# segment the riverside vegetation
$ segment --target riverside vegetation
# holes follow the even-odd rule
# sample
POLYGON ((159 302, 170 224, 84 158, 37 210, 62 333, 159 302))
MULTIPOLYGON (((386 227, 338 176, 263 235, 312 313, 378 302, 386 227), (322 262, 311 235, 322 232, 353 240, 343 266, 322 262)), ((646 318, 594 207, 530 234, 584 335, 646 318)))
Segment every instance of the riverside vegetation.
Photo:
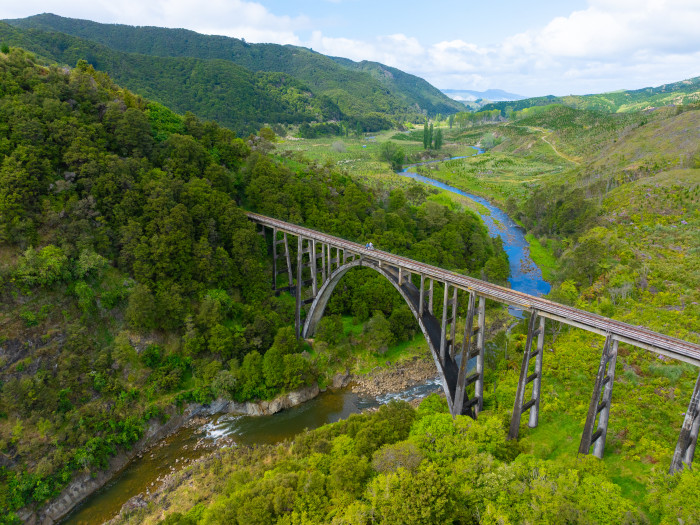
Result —
POLYGON ((116 86, 109 77, 80 60, 74 69, 40 66, 24 50, 2 46, 0 53, 0 249, 1 339, 0 344, 0 505, 3 523, 17 522, 15 511, 28 506, 36 509, 54 497, 79 472, 96 472, 106 467, 111 456, 137 442, 149 421, 166 420, 174 408, 190 402, 205 403, 218 396, 240 400, 265 398, 318 381, 323 384, 338 367, 344 368, 359 344, 380 356, 391 343, 410 339, 417 325, 391 285, 361 271, 349 276, 334 297, 318 336, 329 351, 311 355, 293 338, 294 299, 272 294, 265 243, 243 213, 243 207, 360 242, 371 240, 384 249, 460 271, 502 282, 508 270, 504 252, 473 213, 441 203, 419 185, 391 192, 368 188, 338 169, 305 160, 294 154, 275 153, 273 132, 267 127, 245 139, 214 123, 200 121, 190 113, 183 117, 116 86), (356 338, 337 338, 341 316, 367 325, 356 338))

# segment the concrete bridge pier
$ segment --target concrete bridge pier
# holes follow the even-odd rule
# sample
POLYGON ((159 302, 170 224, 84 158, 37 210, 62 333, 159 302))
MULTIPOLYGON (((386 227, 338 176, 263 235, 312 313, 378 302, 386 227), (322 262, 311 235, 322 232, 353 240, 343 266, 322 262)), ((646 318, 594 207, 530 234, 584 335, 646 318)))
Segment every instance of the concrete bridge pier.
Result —
POLYGON ((272 278, 272 289, 276 292, 280 292, 286 290, 291 290, 293 286, 292 268, 289 248, 287 234, 282 231, 282 238, 278 240, 278 230, 273 228, 272 239, 273 275, 272 278), (287 273, 287 286, 280 288, 277 285, 278 276, 287 273), (283 267, 279 267, 278 263, 278 259, 283 259, 283 263, 287 264, 283 267), (280 254, 278 251, 278 246, 282 245, 284 251, 280 254))
POLYGON ((688 409, 686 413, 672 461, 670 469, 671 474, 681 470, 687 466, 689 469, 692 462, 700 430, 700 374, 697 379, 688 409))
POLYGON ((469 296, 467 315, 465 319, 465 326, 460 355, 459 371, 455 391, 454 403, 455 407, 461 407, 460 413, 475 418, 483 408, 484 323, 485 319, 485 301, 484 297, 479 297, 478 314, 475 306, 476 294, 470 291, 469 296), (475 356, 477 360, 475 372, 467 377, 468 363, 475 356), (470 400, 466 394, 466 389, 470 384, 475 384, 474 395, 470 400), (476 349, 474 354, 471 350, 471 342, 474 334, 476 334, 476 349), (477 322, 473 323, 476 314, 477 322))
POLYGON ((579 454, 588 454, 592 445, 594 445, 594 455, 599 458, 603 456, 609 418, 618 346, 618 341, 608 334, 604 346, 593 392, 579 448, 579 454), (594 433, 593 429, 596 418, 598 416, 598 424, 594 433))
POLYGON ((538 423, 539 409, 541 394, 542 363, 545 327, 545 318, 539 315, 538 311, 532 310, 529 321, 528 332, 519 379, 509 432, 508 439, 514 439, 518 438, 521 418, 523 413, 530 410, 528 426, 532 428, 536 427, 538 423), (531 381, 533 385, 531 400, 524 402, 526 387, 531 381), (529 374, 530 363, 534 357, 535 361, 534 373, 529 374), (533 340, 537 336, 537 348, 532 352, 533 340), (537 321, 539 316, 539 328, 537 321))

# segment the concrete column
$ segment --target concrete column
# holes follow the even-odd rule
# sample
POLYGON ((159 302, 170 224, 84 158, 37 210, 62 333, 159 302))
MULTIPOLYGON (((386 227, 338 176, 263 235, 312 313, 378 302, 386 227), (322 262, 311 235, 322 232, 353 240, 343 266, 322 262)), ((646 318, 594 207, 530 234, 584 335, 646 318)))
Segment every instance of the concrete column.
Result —
POLYGON ((429 293, 428 310, 431 315, 434 314, 433 303, 434 280, 432 277, 430 280, 429 293))
POLYGON ((538 424, 539 411, 541 392, 541 384, 542 366, 543 350, 545 331, 545 318, 540 316, 539 325, 539 329, 535 362, 535 377, 533 381, 533 391, 532 398, 535 402, 530 410, 528 426, 531 428, 535 428, 538 424))
POLYGON ((285 249, 285 254, 287 266, 288 274, 288 285, 290 292, 294 284, 293 281, 292 267, 291 263, 291 259, 288 241, 287 234, 284 232, 283 237, 285 249))
POLYGON ((537 331, 536 324, 537 312, 532 310, 528 327, 528 333, 521 369, 511 421, 508 438, 509 440, 516 439, 519 434, 519 429, 522 412, 534 404, 532 400, 525 407, 524 403, 525 389, 528 382, 528 371, 531 354, 532 343, 537 331))
POLYGON ((424 299, 425 291, 424 287, 425 283, 425 275, 421 273, 420 279, 419 302, 419 317, 423 317, 424 312, 424 308, 425 298, 424 299))
POLYGON ((456 335, 457 313, 457 298, 458 290, 456 286, 453 290, 452 307, 452 312, 451 331, 450 335, 451 347, 449 351, 453 356, 456 351, 456 347, 455 340, 456 335))
POLYGON ((297 268, 296 295, 295 329, 297 339, 300 339, 301 323, 301 301, 302 279, 302 267, 303 245, 303 240, 301 236, 298 236, 297 268))
POLYGON ((686 413, 672 461, 670 471, 672 473, 682 470, 685 466, 690 467, 692 463, 700 429, 700 374, 698 376, 688 409, 686 413))
POLYGON ((318 291, 317 276, 317 270, 316 247, 316 242, 313 238, 310 242, 311 244, 310 262, 310 266, 312 285, 312 289, 313 297, 316 297, 318 291))
POLYGON ((322 243, 321 246, 321 260, 322 276, 324 285, 327 279, 326 257, 326 247, 327 245, 322 243))
POLYGON ((276 290, 277 278, 277 229, 273 227, 272 240, 273 266, 272 290, 276 290))
POLYGON ((440 361, 444 364, 446 360, 446 347, 447 315, 447 311, 449 295, 449 285, 446 281, 444 284, 444 295, 442 317, 441 331, 440 352, 440 361))
POLYGON ((610 413, 616 361, 618 350, 618 340, 613 340, 609 356, 607 370, 607 381, 604 387, 602 403, 603 405, 600 411, 598 426, 599 437, 595 440, 593 454, 600 459, 603 457, 610 413))
POLYGON ((608 334, 606 338, 599 366, 589 407, 588 413, 579 448, 579 454, 588 454, 590 450, 590 446, 597 440, 601 433, 599 432, 594 433, 593 429, 597 415, 601 410, 600 396, 606 382, 606 366, 609 360, 609 354, 612 341, 612 335, 608 334))
POLYGON ((470 352, 470 347, 474 314, 475 295, 470 291, 467 315, 465 321, 465 327, 461 350, 461 356, 457 382, 455 392, 455 396, 453 404, 454 415, 461 414, 464 404, 466 385, 466 375, 470 352))
POLYGON ((475 384, 475 397, 479 400, 475 406, 475 415, 478 416, 479 412, 483 410, 484 373, 485 336, 485 305, 486 301, 485 297, 479 296, 478 319, 478 323, 477 346, 478 352, 476 360, 476 370, 477 378, 475 384))

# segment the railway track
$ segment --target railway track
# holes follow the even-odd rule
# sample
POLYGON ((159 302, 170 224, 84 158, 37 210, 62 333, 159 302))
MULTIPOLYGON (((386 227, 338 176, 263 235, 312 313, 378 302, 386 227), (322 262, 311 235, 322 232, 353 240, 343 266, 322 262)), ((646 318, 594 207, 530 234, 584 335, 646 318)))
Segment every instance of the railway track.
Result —
POLYGON ((474 292, 489 299, 524 310, 535 311, 541 316, 605 336, 611 335, 613 339, 649 350, 665 356, 695 365, 700 367, 700 345, 652 331, 642 326, 633 325, 500 286, 376 249, 367 249, 363 245, 280 220, 249 212, 248 217, 255 222, 277 230, 336 247, 372 260, 438 281, 444 282, 461 289, 474 292))

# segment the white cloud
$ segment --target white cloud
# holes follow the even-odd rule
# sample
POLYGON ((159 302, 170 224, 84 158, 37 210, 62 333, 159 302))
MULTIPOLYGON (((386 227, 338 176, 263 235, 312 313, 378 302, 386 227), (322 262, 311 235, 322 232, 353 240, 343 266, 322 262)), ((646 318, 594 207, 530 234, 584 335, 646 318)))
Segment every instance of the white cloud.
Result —
POLYGON ((194 2, 190 0, 77 0, 70 2, 54 0, 27 0, 3 9, 3 18, 23 17, 44 12, 52 12, 61 16, 89 19, 104 23, 119 23, 133 25, 156 25, 161 27, 184 28, 203 33, 243 38, 252 42, 267 42, 300 44, 297 32, 310 28, 311 20, 305 16, 279 16, 272 13, 260 3, 246 0, 208 0, 204 2, 194 2))
POLYGON ((444 41, 425 47, 414 38, 396 35, 365 41, 326 38, 319 32, 314 32, 313 47, 318 51, 352 58, 376 60, 421 76, 441 87, 484 89, 488 87, 497 87, 529 95, 583 93, 659 84, 700 75, 700 3, 696 0, 590 0, 587 9, 572 12, 569 16, 554 18, 542 28, 513 35, 494 46, 482 46, 463 40, 444 41))
MULTIPOLYGON (((659 84, 700 75, 700 0, 588 0, 588 6, 565 17, 553 18, 541 27, 514 34, 488 47, 463 38, 447 40, 429 45, 415 37, 398 33, 366 39, 329 37, 315 27, 323 27, 323 22, 304 16, 279 16, 261 4, 266 0, 212 0, 197 3, 186 0, 25 0, 3 7, 3 18, 21 17, 42 12, 54 12, 60 15, 106 22, 188 28, 199 32, 243 38, 249 41, 304 45, 326 54, 354 59, 378 61, 418 75, 441 87, 482 89, 496 87, 528 95, 582 93, 659 84)), ((344 3, 351 0, 325 0, 344 3)))

